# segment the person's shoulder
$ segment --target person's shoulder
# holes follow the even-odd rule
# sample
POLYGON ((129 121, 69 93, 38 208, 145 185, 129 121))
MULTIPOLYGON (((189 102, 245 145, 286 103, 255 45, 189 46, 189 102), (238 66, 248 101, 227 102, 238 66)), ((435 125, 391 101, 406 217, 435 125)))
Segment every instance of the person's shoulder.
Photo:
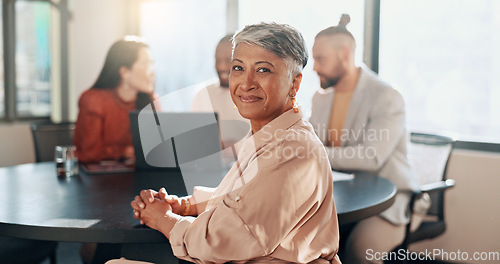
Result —
POLYGON ((331 96, 331 95, 334 91, 334 89, 333 87, 329 87, 325 89, 323 88, 318 88, 315 93, 314 92, 313 98, 317 98, 331 96))
MULTIPOLYGON (((270 153, 275 154, 275 159, 272 161, 275 166, 282 166, 293 171, 296 171, 297 166, 311 168, 319 168, 326 166, 328 172, 330 167, 324 146, 314 132, 311 125, 306 121, 301 120, 289 128, 274 134, 276 141, 276 149, 271 150, 270 153)), ((320 179, 325 175, 319 175, 319 173, 315 179, 320 179)), ((313 184, 315 181, 310 178, 311 182, 307 183, 313 184)))
POLYGON ((306 151, 312 148, 322 148, 323 145, 316 135, 311 124, 307 121, 301 119, 301 120, 296 123, 288 129, 280 131, 280 133, 276 133, 276 137, 282 141, 281 143, 282 147, 287 147, 295 149, 297 151, 306 151))
POLYGON ((198 93, 202 91, 212 89, 220 87, 217 79, 210 79, 193 85, 187 88, 191 88, 197 91, 198 93))
POLYGON ((95 111, 99 111, 105 103, 110 101, 112 100, 112 96, 111 91, 107 90, 91 88, 82 93, 80 96, 79 102, 79 106, 80 110, 84 109, 85 110, 95 111))
POLYGON ((91 88, 86 90, 81 94, 80 99, 85 99, 92 98, 90 99, 104 98, 111 97, 111 91, 109 90, 101 89, 91 88))
POLYGON ((393 86, 381 78, 373 71, 365 67, 361 67, 362 74, 365 81, 365 85, 369 86, 368 92, 374 93, 372 98, 383 98, 402 99, 400 92, 396 90, 393 86))
POLYGON ((365 66, 361 66, 360 68, 361 74, 361 78, 363 78, 368 85, 373 89, 386 90, 393 89, 391 85, 380 77, 377 73, 373 72, 372 70, 365 66))
POLYGON ((210 92, 215 91, 220 91, 225 89, 218 83, 220 82, 214 82, 216 83, 211 83, 206 86, 205 88, 210 92))
POLYGON ((216 81, 212 79, 187 87, 187 89, 191 89, 195 91, 194 95, 193 100, 196 100, 205 99, 208 94, 212 92, 212 90, 218 88, 219 86, 217 81, 216 83, 216 81))
POLYGON ((325 107, 329 107, 330 103, 331 103, 333 94, 334 92, 334 88, 332 87, 328 87, 330 88, 322 89, 324 88, 319 88, 314 94, 311 101, 312 101, 312 116, 314 116, 318 114, 323 114, 324 108, 325 107))

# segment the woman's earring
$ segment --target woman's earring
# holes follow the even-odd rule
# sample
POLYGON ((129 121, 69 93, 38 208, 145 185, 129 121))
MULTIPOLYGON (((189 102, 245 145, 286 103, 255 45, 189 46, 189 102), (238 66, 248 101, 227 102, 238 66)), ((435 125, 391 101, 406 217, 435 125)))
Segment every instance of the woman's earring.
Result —
POLYGON ((298 113, 299 111, 298 103, 297 102, 295 98, 296 97, 291 97, 292 105, 292 106, 294 113, 298 113))

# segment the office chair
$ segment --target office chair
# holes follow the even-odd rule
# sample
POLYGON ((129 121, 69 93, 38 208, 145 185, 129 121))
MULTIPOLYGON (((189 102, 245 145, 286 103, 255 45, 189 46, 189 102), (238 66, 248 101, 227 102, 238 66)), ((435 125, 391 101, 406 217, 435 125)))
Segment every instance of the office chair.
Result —
MULTIPOLYGON (((420 226, 416 230, 411 231, 410 227, 412 223, 407 223, 405 238, 402 244, 392 251, 396 252, 401 249, 407 250, 410 244, 416 242, 437 237, 444 233, 446 229, 444 210, 445 199, 444 192, 455 185, 455 181, 451 179, 447 179, 447 171, 450 157, 454 147, 456 140, 450 137, 438 135, 419 133, 411 133, 410 142, 408 149, 408 155, 410 163, 420 183, 420 189, 412 194, 410 205, 410 211, 413 215, 414 205, 417 199, 421 197, 424 193, 428 193, 431 198, 431 206, 420 226)), ((402 262, 407 264, 407 259, 402 262)))
MULTIPOLYGON (((56 250, 58 243, 53 241, 45 241, 5 237, 0 237, 0 263, 7 263, 26 264, 39 263, 49 258, 51 264, 56 264, 56 250)), ((49 121, 32 122, 30 126, 33 138, 36 162, 50 161, 54 161, 54 149, 56 145, 71 145, 73 139, 74 123, 61 123, 57 124, 49 121)))
POLYGON ((74 123, 67 122, 61 123, 53 123, 50 121, 44 121, 40 122, 34 122, 30 124, 31 131, 32 133, 35 151, 36 162, 50 161, 54 161, 54 149, 56 145, 71 145, 73 140, 73 135, 75 126, 74 123))

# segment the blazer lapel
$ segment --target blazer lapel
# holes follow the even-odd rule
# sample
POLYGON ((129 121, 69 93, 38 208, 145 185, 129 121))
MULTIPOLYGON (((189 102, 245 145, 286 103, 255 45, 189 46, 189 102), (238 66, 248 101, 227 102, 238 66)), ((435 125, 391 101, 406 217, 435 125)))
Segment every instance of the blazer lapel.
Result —
MULTIPOLYGON (((344 132, 353 133, 359 133, 356 131, 352 131, 353 128, 357 121, 360 122, 364 121, 357 118, 360 108, 362 108, 364 104, 366 93, 362 92, 366 86, 366 74, 361 66, 360 68, 360 76, 355 89, 353 96, 351 100, 346 118, 344 125, 344 132)), ((345 140, 351 138, 352 135, 347 136, 341 135, 341 147, 345 147, 348 146, 349 140, 345 140)))
POLYGON ((328 136, 329 125, 331 117, 334 94, 334 88, 330 87, 326 89, 317 91, 322 94, 315 99, 314 98, 312 107, 313 109, 313 113, 321 113, 311 116, 310 121, 317 135, 324 145, 328 144, 328 136))

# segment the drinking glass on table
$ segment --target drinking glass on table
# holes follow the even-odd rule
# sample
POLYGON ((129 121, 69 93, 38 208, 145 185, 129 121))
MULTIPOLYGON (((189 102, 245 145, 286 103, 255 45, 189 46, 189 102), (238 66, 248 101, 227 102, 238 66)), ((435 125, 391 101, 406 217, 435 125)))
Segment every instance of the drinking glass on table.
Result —
POLYGON ((69 177, 74 176, 78 174, 78 160, 76 154, 76 147, 71 145, 69 146, 55 146, 55 156, 56 168, 58 177, 69 177))

